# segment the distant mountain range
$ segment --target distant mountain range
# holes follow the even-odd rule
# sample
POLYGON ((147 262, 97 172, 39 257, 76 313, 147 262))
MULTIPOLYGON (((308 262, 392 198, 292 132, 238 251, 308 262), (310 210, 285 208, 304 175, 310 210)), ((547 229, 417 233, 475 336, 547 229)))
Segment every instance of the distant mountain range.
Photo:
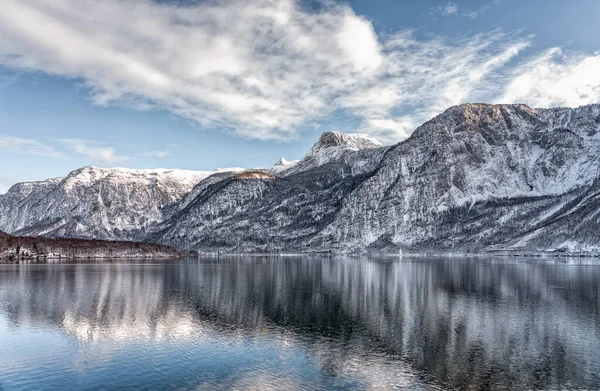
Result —
POLYGON ((172 170, 138 170, 86 167, 72 172, 67 177, 17 184, 0 197, 0 229, 15 235, 146 241, 168 245, 184 251, 242 253, 366 252, 397 253, 438 252, 442 253, 513 252, 600 253, 600 104, 575 108, 533 109, 523 105, 467 104, 453 107, 418 128, 408 139, 393 146, 385 146, 367 135, 350 135, 333 132, 324 133, 302 160, 289 162, 282 158, 273 168, 262 170, 223 169, 207 172, 172 170))

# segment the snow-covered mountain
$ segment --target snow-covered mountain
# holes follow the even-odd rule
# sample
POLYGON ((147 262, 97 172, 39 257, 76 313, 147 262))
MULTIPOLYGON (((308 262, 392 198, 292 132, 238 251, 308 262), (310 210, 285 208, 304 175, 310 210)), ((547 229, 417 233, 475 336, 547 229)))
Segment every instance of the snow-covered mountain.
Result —
POLYGON ((600 210, 598 202, 600 159, 600 104, 572 109, 532 109, 524 105, 494 105, 476 104, 453 107, 417 129, 409 139, 393 147, 383 160, 381 166, 346 199, 335 220, 310 241, 317 246, 330 245, 341 250, 374 249, 420 251, 543 250, 600 251, 597 214, 600 210))
POLYGON ((275 165, 269 169, 269 173, 270 172, 274 174, 279 174, 284 171, 292 167, 297 164, 300 160, 295 160, 289 161, 283 157, 281 157, 275 165))
POLYGON ((577 108, 533 109, 523 105, 468 104, 453 107, 418 128, 410 138, 392 147, 385 147, 369 136, 326 132, 302 160, 291 163, 281 161, 271 169, 246 173, 222 172, 189 181, 178 189, 178 181, 143 181, 143 186, 131 178, 119 180, 121 190, 107 193, 102 185, 87 186, 82 179, 73 188, 65 185, 67 179, 17 185, 6 195, 0 197, 0 229, 19 232, 127 239, 142 239, 169 245, 185 250, 235 252, 305 252, 322 251, 345 252, 375 251, 390 252, 424 252, 537 251, 600 252, 600 104, 577 108))
POLYGON ((192 250, 242 252, 248 251, 287 252, 322 251, 347 252, 373 251, 404 252, 437 251, 441 252, 522 251, 546 250, 600 252, 598 223, 600 184, 600 104, 573 109, 532 109, 523 105, 496 105, 474 104, 453 107, 417 129, 409 139, 390 148, 377 147, 375 142, 362 149, 336 144, 338 134, 326 133, 304 158, 273 181, 236 181, 229 178, 204 189, 179 216, 166 222, 152 240, 192 250))
POLYGON ((334 220, 345 198, 378 166, 388 147, 382 147, 379 142, 366 135, 344 135, 338 132, 325 132, 304 158, 287 169, 279 172, 275 178, 241 179, 233 175, 217 180, 217 175, 199 184, 185 201, 185 207, 157 227, 156 232, 150 235, 147 240, 163 243, 170 243, 176 247, 188 250, 246 252, 275 251, 310 251, 319 249, 305 247, 312 238, 334 220))
POLYGON ((311 149, 301 160, 288 165, 286 169, 279 170, 279 176, 285 176, 315 168, 334 161, 342 160, 346 157, 350 157, 349 162, 351 165, 356 155, 348 152, 355 152, 363 150, 378 149, 384 146, 376 139, 365 134, 344 134, 337 131, 332 131, 323 133, 311 149))
POLYGON ((144 238, 148 229, 164 219, 164 212, 166 208, 179 201, 198 183, 213 174, 220 172, 238 171, 241 169, 225 169, 213 171, 194 171, 161 169, 155 170, 136 170, 121 168, 106 169, 88 166, 74 171, 64 178, 56 178, 38 182, 23 183, 15 185, 4 195, 0 195, 0 229, 15 235, 41 235, 55 237, 68 237, 125 240, 139 240, 144 238))

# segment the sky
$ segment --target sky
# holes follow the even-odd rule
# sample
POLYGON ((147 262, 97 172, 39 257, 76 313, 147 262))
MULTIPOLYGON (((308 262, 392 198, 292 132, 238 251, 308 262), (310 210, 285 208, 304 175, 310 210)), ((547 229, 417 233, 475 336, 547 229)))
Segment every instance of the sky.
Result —
POLYGON ((324 131, 368 133, 389 145, 407 139, 416 127, 453 105, 470 102, 524 103, 534 107, 577 106, 600 102, 600 0, 469 0, 448 2, 431 0, 101 0, 1 0, 0 5, 0 193, 4 193, 13 183, 62 176, 81 166, 208 170, 220 167, 270 167, 282 156, 289 160, 301 158, 324 131))

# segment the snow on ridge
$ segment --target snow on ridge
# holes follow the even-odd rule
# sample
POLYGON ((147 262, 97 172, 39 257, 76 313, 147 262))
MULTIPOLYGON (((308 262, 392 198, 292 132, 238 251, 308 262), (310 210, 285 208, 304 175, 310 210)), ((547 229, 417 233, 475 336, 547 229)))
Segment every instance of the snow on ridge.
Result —
POLYGON ((283 157, 281 157, 276 164, 271 167, 268 171, 277 174, 290 168, 294 167, 300 160, 295 160, 289 161, 283 157))
POLYGON ((346 134, 336 131, 322 133, 318 141, 296 166, 299 169, 305 169, 309 167, 314 167, 319 166, 339 158, 344 154, 348 152, 356 152, 362 150, 381 148, 384 147, 382 143, 369 135, 357 133, 351 134, 346 134))
MULTIPOLYGON (((378 140, 373 137, 366 134, 356 133, 345 134, 338 131, 329 131, 322 134, 318 140, 305 155, 301 160, 289 161, 282 157, 269 171, 277 175, 286 176, 298 173, 309 169, 314 168, 339 159, 346 154, 366 150, 384 148, 383 144, 378 140)), ((360 162, 355 163, 360 165, 360 162)))
POLYGON ((276 166, 289 166, 294 164, 298 162, 300 160, 295 160, 289 161, 283 157, 281 157, 275 165, 276 166))
POLYGON ((0 196, 0 229, 12 233, 35 235, 64 236, 103 239, 141 240, 146 230, 165 218, 165 208, 173 203, 178 202, 199 183, 214 174, 225 172, 241 172, 242 168, 224 168, 211 171, 201 171, 170 169, 154 169, 102 168, 87 166, 72 171, 64 178, 15 185, 10 193, 0 196))
POLYGON ((101 168, 93 166, 86 166, 73 171, 64 179, 63 183, 68 190, 83 184, 90 185, 99 181, 103 181, 107 179, 115 180, 119 182, 138 182, 159 181, 174 182, 183 187, 186 191, 190 191, 192 187, 213 174, 224 172, 239 172, 245 170, 241 168, 218 168, 214 170, 206 171, 200 171, 177 169, 167 169, 163 168, 153 169, 135 169, 118 167, 112 168, 101 168))
POLYGON ((0 195, 0 196, 17 195, 24 197, 28 195, 37 188, 45 186, 49 186, 54 185, 58 183, 64 179, 64 177, 55 177, 42 180, 34 181, 20 182, 16 183, 9 188, 6 193, 0 195))
POLYGON ((199 176, 221 172, 240 171, 244 170, 244 168, 235 167, 227 168, 219 168, 212 170, 198 170, 178 169, 166 168, 144 169, 136 169, 121 167, 104 168, 92 166, 85 166, 72 172, 72 174, 77 175, 85 173, 112 174, 134 175, 165 176, 179 177, 181 178, 199 176))
POLYGON ((329 131, 331 132, 326 132, 321 135, 318 141, 311 149, 310 153, 315 153, 320 150, 325 149, 340 147, 351 150, 369 149, 374 148, 382 147, 383 145, 380 141, 373 137, 366 134, 358 133, 353 133, 345 134, 338 131, 329 131))
MULTIPOLYGON (((392 147, 385 147, 368 135, 325 132, 300 162, 289 162, 283 158, 271 168, 260 171, 287 178, 283 181, 230 181, 237 173, 229 171, 201 181, 192 189, 185 180, 190 171, 162 169, 149 170, 84 168, 73 174, 74 192, 53 192, 49 198, 41 194, 32 202, 24 203, 15 219, 49 235, 102 235, 127 239, 152 240, 189 250, 245 252, 272 251, 388 251, 425 249, 472 251, 493 248, 568 248, 563 237, 567 232, 586 246, 597 242, 596 194, 600 186, 600 105, 571 110, 553 109, 532 109, 524 105, 473 105, 458 106, 424 124, 408 139, 392 147), (526 238, 531 227, 541 228, 524 243, 517 240, 526 238), (96 174, 100 176, 97 184, 92 180, 96 174)), ((14 199, 4 209, 6 216, 16 211, 14 199)), ((228 169, 189 174, 224 172, 228 169)))

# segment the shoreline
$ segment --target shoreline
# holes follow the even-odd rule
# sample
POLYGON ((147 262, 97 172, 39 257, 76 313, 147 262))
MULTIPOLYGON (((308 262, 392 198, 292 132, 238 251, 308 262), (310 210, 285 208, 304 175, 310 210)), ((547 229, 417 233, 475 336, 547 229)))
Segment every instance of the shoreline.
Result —
POLYGON ((191 256, 206 257, 212 257, 216 258, 224 256, 233 257, 239 256, 252 257, 268 256, 285 257, 310 256, 321 257, 380 257, 407 258, 411 257, 415 258, 424 257, 445 257, 449 258, 462 257, 472 258, 489 256, 490 257, 512 257, 535 258, 600 258, 600 253, 593 253, 575 252, 571 253, 565 252, 513 252, 509 251, 497 252, 467 252, 463 253, 453 252, 426 252, 404 253, 374 252, 325 252, 306 252, 302 253, 268 252, 260 253, 256 252, 244 253, 233 253, 223 252, 219 253, 213 252, 199 252, 191 256))

